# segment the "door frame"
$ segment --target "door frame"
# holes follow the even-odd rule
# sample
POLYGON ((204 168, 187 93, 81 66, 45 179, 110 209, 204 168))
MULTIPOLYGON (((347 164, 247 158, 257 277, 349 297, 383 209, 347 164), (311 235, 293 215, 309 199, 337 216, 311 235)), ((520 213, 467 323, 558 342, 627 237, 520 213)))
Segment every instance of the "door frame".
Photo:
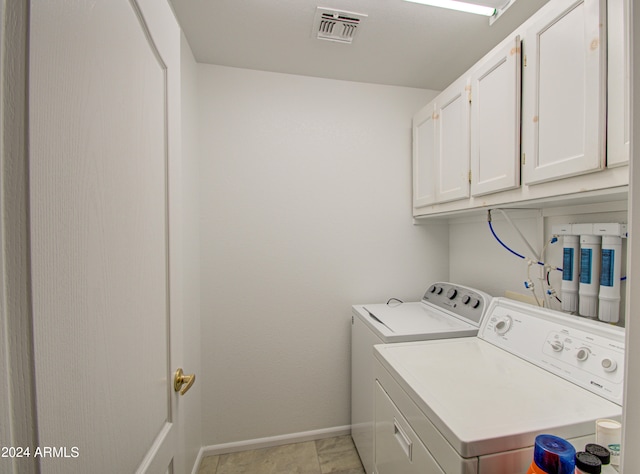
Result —
MULTIPOLYGON (((27 115, 28 93, 28 60, 29 2, 16 2, 1 0, 0 7, 2 57, 0 88, 2 135, 0 154, 0 203, 0 281, 2 288, 0 299, 0 359, 1 397, 5 400, 0 406, 0 441, 3 446, 37 446, 37 420, 35 414, 35 399, 31 299, 28 178, 28 119, 27 115)), ((38 473, 38 467, 35 458, 23 458, 0 464, 0 472, 38 473)))

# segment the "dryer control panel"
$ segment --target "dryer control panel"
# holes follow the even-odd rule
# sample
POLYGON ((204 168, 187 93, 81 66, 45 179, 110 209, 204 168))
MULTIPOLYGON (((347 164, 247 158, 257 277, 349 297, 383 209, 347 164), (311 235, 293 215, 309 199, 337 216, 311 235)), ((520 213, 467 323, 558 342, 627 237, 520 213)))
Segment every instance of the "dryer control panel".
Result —
POLYGON ((447 282, 438 282, 431 285, 424 294, 422 300, 452 313, 459 318, 467 321, 478 327, 485 312, 492 298, 490 295, 479 290, 447 282))
POLYGON ((548 371, 574 383, 615 403, 622 405, 624 370, 624 329, 604 323, 583 318, 502 298, 494 298, 479 331, 478 337, 548 371))

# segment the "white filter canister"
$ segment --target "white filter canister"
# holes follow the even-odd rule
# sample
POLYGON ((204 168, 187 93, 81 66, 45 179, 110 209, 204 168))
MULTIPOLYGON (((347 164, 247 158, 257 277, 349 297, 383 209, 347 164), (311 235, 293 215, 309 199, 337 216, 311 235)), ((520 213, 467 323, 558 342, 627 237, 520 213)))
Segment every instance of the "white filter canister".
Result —
POLYGON ((600 275, 601 241, 600 236, 588 235, 580 235, 580 270, 579 293, 579 315, 593 318, 597 316, 600 275))
POLYGON ((621 455, 621 423, 615 420, 607 419, 598 419, 596 422, 596 443, 607 448, 611 452, 610 464, 617 467, 620 463, 621 455))
POLYGON ((563 235, 563 266, 561 290, 562 310, 573 313, 578 312, 579 271, 579 257, 580 253, 579 236, 575 235, 563 235))
POLYGON ((602 321, 614 323, 619 321, 620 303, 621 250, 622 246, 622 239, 618 236, 610 236, 606 235, 602 237, 600 282, 598 318, 602 321))

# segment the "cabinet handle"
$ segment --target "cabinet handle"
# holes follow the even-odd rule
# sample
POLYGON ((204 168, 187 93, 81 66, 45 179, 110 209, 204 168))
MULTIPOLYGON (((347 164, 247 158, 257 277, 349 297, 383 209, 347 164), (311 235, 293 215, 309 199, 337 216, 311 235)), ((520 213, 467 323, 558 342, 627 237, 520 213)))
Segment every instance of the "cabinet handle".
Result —
POLYGON ((394 417, 394 435, 396 439, 405 453, 410 462, 412 459, 412 443, 408 437, 399 425, 396 419, 394 417))

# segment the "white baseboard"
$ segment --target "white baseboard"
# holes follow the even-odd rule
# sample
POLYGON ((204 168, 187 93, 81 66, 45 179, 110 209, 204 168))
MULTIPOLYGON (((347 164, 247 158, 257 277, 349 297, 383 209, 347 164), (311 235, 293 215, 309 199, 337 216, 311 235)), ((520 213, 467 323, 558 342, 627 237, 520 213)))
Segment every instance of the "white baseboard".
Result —
POLYGON ((204 446, 199 451, 192 474, 197 474, 203 457, 209 456, 270 447, 303 442, 339 436, 346 435, 351 433, 351 425, 342 426, 289 434, 221 444, 216 445, 204 446))
POLYGON ((202 448, 200 448, 191 472, 191 474, 198 474, 203 457, 203 452, 202 448))

